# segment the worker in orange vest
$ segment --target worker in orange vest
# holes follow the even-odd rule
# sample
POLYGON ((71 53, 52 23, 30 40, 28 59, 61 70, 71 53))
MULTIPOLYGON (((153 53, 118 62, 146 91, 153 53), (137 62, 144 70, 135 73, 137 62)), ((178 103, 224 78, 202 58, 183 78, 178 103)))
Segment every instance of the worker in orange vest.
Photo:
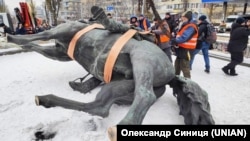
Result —
POLYGON ((172 54, 170 42, 171 35, 170 30, 170 28, 168 24, 165 20, 158 20, 156 17, 154 20, 154 26, 151 27, 151 32, 155 34, 157 41, 158 42, 156 42, 159 47, 165 52, 171 62, 172 62, 172 54))
POLYGON ((142 30, 147 31, 149 31, 151 26, 150 22, 149 21, 145 16, 141 14, 139 17, 139 26, 142 30))
POLYGON ((175 74, 179 76, 182 70, 184 77, 189 78, 191 78, 190 69, 190 50, 196 49, 195 48, 197 43, 198 33, 198 28, 196 24, 192 22, 192 13, 191 11, 187 11, 183 13, 181 17, 182 24, 178 32, 177 33, 176 38, 171 39, 171 44, 177 45, 175 46, 175 50, 176 58, 174 65, 175 65, 175 74))

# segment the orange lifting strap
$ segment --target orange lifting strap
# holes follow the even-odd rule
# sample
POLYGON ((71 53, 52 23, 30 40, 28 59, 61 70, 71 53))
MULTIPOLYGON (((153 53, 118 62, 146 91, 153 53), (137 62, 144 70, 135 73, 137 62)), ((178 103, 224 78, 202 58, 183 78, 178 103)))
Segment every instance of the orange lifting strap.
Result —
POLYGON ((104 68, 104 79, 105 83, 109 83, 111 80, 113 67, 119 54, 121 50, 128 40, 134 36, 137 31, 132 29, 130 29, 118 39, 112 47, 106 60, 104 68))
POLYGON ((85 28, 84 28, 76 33, 72 39, 69 45, 67 53, 70 58, 74 60, 74 52, 76 43, 81 36, 91 30, 95 28, 99 28, 104 29, 104 26, 103 25, 94 23, 95 24, 90 25, 85 28))

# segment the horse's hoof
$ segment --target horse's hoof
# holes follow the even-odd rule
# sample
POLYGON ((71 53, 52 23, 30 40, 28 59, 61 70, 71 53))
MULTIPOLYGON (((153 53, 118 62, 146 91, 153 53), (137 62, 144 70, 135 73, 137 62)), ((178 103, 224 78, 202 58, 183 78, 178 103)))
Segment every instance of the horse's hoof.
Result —
POLYGON ((117 127, 115 126, 111 126, 113 127, 109 127, 107 133, 108 131, 108 136, 110 140, 111 141, 117 141, 117 127))
POLYGON ((40 105, 39 101, 39 97, 37 96, 35 96, 35 102, 38 107, 40 105))
POLYGON ((82 83, 70 81, 69 83, 70 87, 74 90, 79 91, 82 83))
POLYGON ((91 13, 93 14, 93 19, 98 20, 107 19, 107 17, 104 10, 101 8, 97 6, 93 6, 91 9, 91 13))

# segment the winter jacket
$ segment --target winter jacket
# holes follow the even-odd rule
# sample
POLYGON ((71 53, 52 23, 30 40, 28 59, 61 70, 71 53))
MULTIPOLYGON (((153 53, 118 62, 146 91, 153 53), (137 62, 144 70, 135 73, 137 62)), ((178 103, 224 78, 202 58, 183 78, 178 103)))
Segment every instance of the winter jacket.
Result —
POLYGON ((16 34, 21 34, 22 35, 26 34, 26 31, 24 27, 20 28, 21 29, 17 28, 16 29, 16 34))
POLYGON ((204 42, 206 37, 207 37, 206 32, 207 34, 207 24, 210 24, 206 21, 207 20, 203 21, 199 24, 198 25, 198 36, 199 34, 198 39, 196 49, 201 49, 202 47, 202 42, 204 42))
MULTIPOLYGON (((182 35, 183 36, 180 36, 176 38, 173 40, 171 41, 174 42, 176 43, 174 44, 178 44, 183 43, 189 40, 197 33, 195 29, 191 26, 185 30, 182 35)), ((190 56, 189 49, 184 49, 186 48, 178 47, 180 48, 176 48, 175 50, 177 58, 182 59, 190 60, 190 56)), ((190 24, 188 21, 187 23, 183 23, 179 31, 185 26, 185 25, 190 24)), ((194 24, 193 22, 192 24, 194 24)))
POLYGON ((169 18, 165 18, 165 19, 169 26, 171 34, 173 32, 176 26, 176 24, 174 20, 174 18, 173 20, 170 16, 169 18))
POLYGON ((144 30, 147 31, 148 31, 151 26, 151 25, 148 19, 144 17, 142 20, 139 20, 139 27, 144 30))
POLYGON ((228 47, 228 51, 231 52, 243 52, 247 47, 248 41, 248 37, 250 34, 250 30, 244 26, 241 25, 237 23, 233 23, 232 28, 230 33, 230 37, 228 47))
POLYGON ((190 29, 191 26, 194 30, 195 28, 195 34, 192 34, 194 35, 189 38, 189 39, 182 43, 178 43, 178 46, 183 48, 190 49, 195 49, 197 43, 198 35, 198 30, 197 25, 190 23, 188 24, 187 24, 181 28, 179 32, 178 32, 176 37, 188 36, 189 35, 185 35, 186 30, 190 29))
POLYGON ((170 42, 170 30, 168 25, 167 22, 165 22, 161 24, 163 25, 161 26, 158 25, 158 24, 151 27, 152 30, 150 31, 153 32, 156 36, 157 40, 157 44, 159 45, 161 49, 164 49, 170 47, 169 40, 170 42))

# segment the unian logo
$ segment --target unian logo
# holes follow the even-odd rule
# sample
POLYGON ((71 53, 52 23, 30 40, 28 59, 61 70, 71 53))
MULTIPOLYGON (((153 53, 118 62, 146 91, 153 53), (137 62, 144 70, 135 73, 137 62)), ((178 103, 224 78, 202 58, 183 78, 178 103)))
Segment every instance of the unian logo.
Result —
POLYGON ((213 132, 214 136, 244 136, 245 130, 243 129, 214 129, 213 132))

